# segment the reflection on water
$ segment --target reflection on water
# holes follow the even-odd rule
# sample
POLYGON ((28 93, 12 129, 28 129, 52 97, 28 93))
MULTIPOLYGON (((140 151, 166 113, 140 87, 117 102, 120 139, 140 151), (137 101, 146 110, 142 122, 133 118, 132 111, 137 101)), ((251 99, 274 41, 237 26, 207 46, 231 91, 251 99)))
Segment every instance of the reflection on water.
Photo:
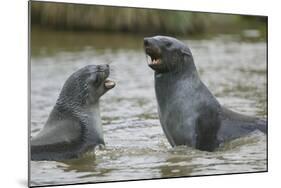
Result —
MULTIPOLYGON (((111 76, 117 83, 115 88, 101 98, 101 110, 106 147, 102 150, 97 150, 95 155, 88 153, 82 158, 78 159, 58 162, 52 161, 31 162, 31 185, 42 185, 87 182, 96 182, 169 177, 262 171, 267 170, 266 136, 260 132, 256 132, 246 137, 238 139, 224 145, 215 152, 204 152, 185 147, 171 148, 162 131, 157 115, 157 110, 153 82, 153 71, 147 67, 142 45, 142 36, 110 35, 91 33, 52 32, 32 29, 31 87, 31 136, 37 134, 44 124, 56 100, 64 82, 71 73, 88 64, 110 64, 112 71, 111 76)), ((241 41, 238 36, 232 37, 219 36, 210 39, 200 40, 186 40, 192 51, 202 80, 217 97, 222 104, 234 110, 250 115, 265 117, 267 113, 266 76, 266 42, 251 42, 241 41)))

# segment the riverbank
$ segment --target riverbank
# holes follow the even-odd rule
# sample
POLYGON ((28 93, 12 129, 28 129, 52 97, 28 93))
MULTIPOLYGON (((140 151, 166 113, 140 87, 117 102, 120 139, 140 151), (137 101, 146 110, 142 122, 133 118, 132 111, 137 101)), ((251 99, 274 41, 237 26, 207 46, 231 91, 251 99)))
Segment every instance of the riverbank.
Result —
POLYGON ((247 16, 226 14, 204 13, 198 12, 180 11, 153 9, 134 8, 90 5, 60 3, 40 2, 31 2, 31 24, 53 29, 58 30, 85 31, 99 31, 113 33, 111 32, 134 33, 161 34, 173 34, 182 36, 193 35, 200 35, 208 33, 234 33, 243 30, 258 30, 262 36, 266 36, 267 17, 247 16))

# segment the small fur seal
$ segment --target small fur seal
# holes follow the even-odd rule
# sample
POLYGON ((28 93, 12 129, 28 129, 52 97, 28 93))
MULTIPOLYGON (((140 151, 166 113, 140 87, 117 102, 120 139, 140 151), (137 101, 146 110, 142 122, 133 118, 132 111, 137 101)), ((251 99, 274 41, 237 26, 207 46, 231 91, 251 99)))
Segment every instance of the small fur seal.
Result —
POLYGON ((42 130, 35 137, 31 139, 31 160, 64 160, 78 157, 86 151, 93 150, 98 145, 105 145, 104 141, 99 108, 99 99, 102 95, 115 86, 114 82, 108 79, 109 73, 109 65, 88 65, 72 74, 66 81, 54 107, 50 114, 48 119, 42 130))
POLYGON ((265 133, 267 132, 267 121, 260 119, 239 114, 223 107, 219 103, 209 90, 200 79, 194 63, 192 53, 186 44, 174 38, 166 36, 154 36, 156 37, 144 38, 144 46, 146 54, 151 57, 148 64, 155 72, 155 89, 158 106, 158 112, 161 125, 166 136, 169 142, 172 146, 185 145, 202 150, 208 151, 212 151, 222 143, 245 135, 255 130, 259 130, 265 133))

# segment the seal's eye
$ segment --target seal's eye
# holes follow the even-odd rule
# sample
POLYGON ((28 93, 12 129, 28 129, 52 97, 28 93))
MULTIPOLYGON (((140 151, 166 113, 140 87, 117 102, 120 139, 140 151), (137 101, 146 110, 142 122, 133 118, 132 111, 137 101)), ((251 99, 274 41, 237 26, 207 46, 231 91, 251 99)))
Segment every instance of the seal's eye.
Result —
POLYGON ((170 41, 168 41, 165 43, 166 47, 170 47, 172 44, 172 42, 170 41))

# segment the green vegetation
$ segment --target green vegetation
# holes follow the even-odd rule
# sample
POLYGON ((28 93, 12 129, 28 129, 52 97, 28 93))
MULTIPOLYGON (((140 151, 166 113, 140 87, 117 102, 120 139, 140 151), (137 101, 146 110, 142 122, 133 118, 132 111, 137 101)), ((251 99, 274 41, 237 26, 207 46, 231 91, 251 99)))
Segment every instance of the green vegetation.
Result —
POLYGON ((266 31, 266 17, 265 17, 230 15, 224 14, 205 13, 182 11, 130 8, 105 6, 85 5, 58 3, 36 2, 32 2, 31 11, 32 25, 38 25, 50 28, 75 31, 76 30, 84 31, 85 30, 109 32, 149 33, 187 35, 187 34, 198 35, 215 32, 234 32, 243 29, 259 29, 263 35, 266 31))

